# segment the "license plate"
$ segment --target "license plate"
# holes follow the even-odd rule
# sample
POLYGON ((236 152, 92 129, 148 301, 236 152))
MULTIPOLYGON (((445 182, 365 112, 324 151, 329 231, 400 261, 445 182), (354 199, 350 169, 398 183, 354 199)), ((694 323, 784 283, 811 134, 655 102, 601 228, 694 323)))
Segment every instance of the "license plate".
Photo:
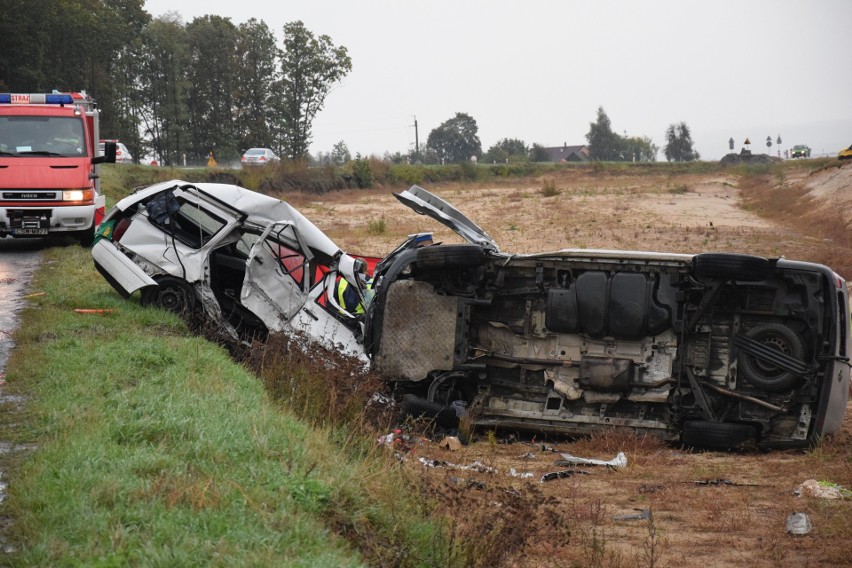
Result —
POLYGON ((48 228, 18 228, 12 230, 12 234, 16 236, 40 236, 48 234, 48 228))

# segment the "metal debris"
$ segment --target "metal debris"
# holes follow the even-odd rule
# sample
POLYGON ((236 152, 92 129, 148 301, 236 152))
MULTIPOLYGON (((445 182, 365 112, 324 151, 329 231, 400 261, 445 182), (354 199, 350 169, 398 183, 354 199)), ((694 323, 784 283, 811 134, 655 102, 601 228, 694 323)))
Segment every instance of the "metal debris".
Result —
POLYGON ((646 520, 651 518, 652 514, 650 509, 633 509, 640 512, 637 513, 620 515, 612 517, 614 521, 646 520))
POLYGON ((568 453, 561 453, 562 459, 558 461, 554 464, 560 466, 581 465, 587 465, 604 466, 615 469, 622 469, 627 467, 627 457, 623 452, 619 452, 616 457, 611 460, 607 461, 596 459, 590 459, 578 457, 568 453))

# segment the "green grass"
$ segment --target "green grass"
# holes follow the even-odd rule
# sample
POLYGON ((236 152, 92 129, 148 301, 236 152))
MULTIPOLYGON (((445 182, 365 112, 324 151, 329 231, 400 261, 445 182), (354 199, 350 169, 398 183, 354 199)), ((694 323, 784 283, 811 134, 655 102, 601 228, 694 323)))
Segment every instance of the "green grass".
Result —
POLYGON ((6 533, 19 551, 3 559, 17 566, 335 566, 387 565, 388 555, 400 554, 396 561, 400 566, 445 565, 440 521, 428 521, 429 512, 418 499, 397 499, 412 492, 391 457, 363 441, 344 438, 330 429, 310 427, 268 396, 261 381, 231 359, 224 349, 189 333, 182 322, 164 312, 123 300, 93 269, 89 251, 75 246, 45 250, 45 263, 36 276, 31 289, 45 294, 30 299, 16 336, 17 346, 6 369, 7 390, 30 396, 22 411, 2 413, 2 429, 19 443, 35 444, 36 450, 3 466, 12 482, 1 513, 13 519, 6 533), (114 310, 101 315, 75 314, 75 307, 114 310))

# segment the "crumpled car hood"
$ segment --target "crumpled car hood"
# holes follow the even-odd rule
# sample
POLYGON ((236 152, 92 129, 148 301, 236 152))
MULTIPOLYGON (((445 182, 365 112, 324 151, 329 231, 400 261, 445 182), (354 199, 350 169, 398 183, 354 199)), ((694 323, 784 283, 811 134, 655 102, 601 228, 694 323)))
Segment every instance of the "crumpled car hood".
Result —
POLYGON ((415 184, 409 189, 394 195, 398 200, 416 212, 431 217, 454 231, 471 244, 477 244, 490 251, 499 252, 499 248, 495 241, 480 227, 447 202, 415 184))

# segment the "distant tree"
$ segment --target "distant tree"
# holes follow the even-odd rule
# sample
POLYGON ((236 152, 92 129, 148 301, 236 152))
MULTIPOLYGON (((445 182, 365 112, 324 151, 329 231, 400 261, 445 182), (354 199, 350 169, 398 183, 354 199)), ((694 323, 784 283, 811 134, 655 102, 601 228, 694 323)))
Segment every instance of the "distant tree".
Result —
POLYGON ((609 161, 620 161, 624 160, 624 148, 622 138, 612 130, 610 120, 602 106, 598 108, 596 121, 590 124, 590 129, 586 136, 589 148, 590 157, 592 160, 609 161))
POLYGON ((518 139, 503 138, 489 148, 481 160, 485 163, 505 163, 506 161, 515 162, 525 161, 529 160, 529 149, 523 141, 518 139))
POLYGON ((625 161, 640 162, 655 162, 659 148, 648 136, 636 137, 623 138, 623 144, 624 152, 623 157, 625 161))
POLYGON ((214 15, 206 15, 195 19, 186 26, 189 52, 187 69, 188 89, 187 105, 188 113, 189 154, 193 160, 202 160, 213 150, 217 159, 233 159, 239 156, 238 137, 234 122, 235 94, 237 59, 237 29, 230 19, 214 15))
POLYGON ((411 163, 417 163, 417 159, 421 164, 439 164, 441 159, 436 149, 427 145, 420 145, 419 155, 415 156, 412 154, 411 163))
POLYGON ((535 162, 545 162, 550 161, 550 157, 546 149, 543 145, 535 143, 532 147, 530 151, 530 161, 535 162))
POLYGON ((234 113, 238 147, 241 151, 251 147, 273 147, 273 138, 269 120, 272 113, 272 86, 277 78, 276 64, 278 56, 275 36, 265 23, 252 18, 238 27, 236 43, 236 56, 234 106, 234 113))
POLYGON ((430 132, 426 145, 436 151, 439 159, 447 163, 458 163, 467 161, 473 156, 479 157, 482 153, 481 144, 478 134, 478 127, 476 121, 469 115, 465 113, 456 113, 455 117, 448 120, 430 132))
POLYGON ((310 164, 313 166, 330 166, 332 163, 332 157, 331 153, 320 151, 318 151, 315 156, 310 156, 310 164))
POLYGON ((276 105, 274 128, 279 155, 300 159, 307 155, 311 134, 311 125, 316 114, 323 108, 326 97, 333 86, 351 71, 352 63, 346 48, 334 46, 327 35, 315 37, 300 20, 283 25, 284 45, 280 62, 281 76, 274 86, 276 105))
POLYGON ((395 164, 409 163, 413 161, 413 156, 407 154, 403 154, 398 151, 393 153, 389 152, 385 152, 382 158, 382 161, 395 164))
POLYGON ((358 187, 363 189, 372 187, 373 181, 373 174, 369 158, 362 158, 361 153, 356 153, 355 159, 351 162, 352 174, 358 187))
POLYGON ((666 131, 666 144, 664 150, 665 155, 668 161, 686 162, 691 161, 698 160, 700 157, 699 153, 693 149, 693 143, 689 128, 685 122, 681 122, 676 124, 671 124, 666 131))
POLYGON ((331 155, 331 160, 334 165, 343 165, 351 160, 351 156, 348 147, 343 140, 342 140, 334 145, 331 155))
POLYGON ((183 23, 175 13, 170 13, 153 20, 143 31, 140 70, 140 110, 141 126, 148 142, 148 147, 160 164, 179 164, 188 142, 186 131, 188 117, 187 100, 188 83, 184 71, 188 64, 187 34, 183 23))

